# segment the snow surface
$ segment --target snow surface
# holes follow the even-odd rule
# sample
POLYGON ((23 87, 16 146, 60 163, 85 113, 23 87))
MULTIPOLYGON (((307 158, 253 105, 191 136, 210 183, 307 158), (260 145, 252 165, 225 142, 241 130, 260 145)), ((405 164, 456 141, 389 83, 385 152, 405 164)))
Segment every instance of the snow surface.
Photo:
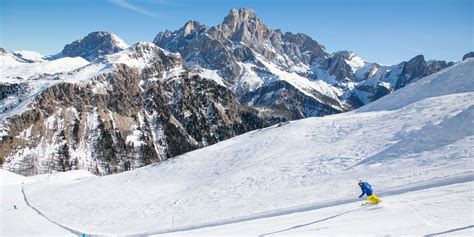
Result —
POLYGON ((194 69, 192 70, 199 73, 197 73, 200 77, 204 78, 209 79, 214 81, 220 85, 225 87, 225 83, 223 78, 217 73, 217 70, 212 70, 199 67, 199 68, 194 69))
POLYGON ((25 198, 22 191, 22 185, 28 183, 43 182, 56 183, 56 185, 63 183, 68 183, 68 185, 93 177, 89 172, 80 170, 64 173, 56 173, 38 176, 26 177, 12 173, 6 170, 0 169, 0 201, 1 205, 0 224, 0 236, 75 236, 73 233, 49 221, 33 209, 25 202, 25 198), (12 208, 14 204, 18 209, 12 208))
POLYGON ((366 62, 361 58, 354 53, 352 51, 349 56, 349 60, 345 59, 345 61, 351 68, 353 73, 354 73, 360 68, 364 67, 366 64, 366 62))
POLYGON ((291 213, 274 217, 265 218, 230 224, 162 235, 159 236, 225 236, 232 232, 244 236, 269 236, 274 235, 297 236, 353 236, 357 235, 366 236, 398 236, 402 235, 431 236, 439 235, 474 236, 473 216, 472 212, 474 195, 473 188, 474 182, 469 182, 406 192, 399 194, 385 197, 381 205, 361 207, 356 203, 351 203, 326 207, 308 211, 291 213), (466 205, 453 205, 453 203, 466 203, 466 205))
POLYGON ((29 203, 52 220, 70 228, 94 234, 154 234, 180 230, 194 231, 180 234, 252 234, 382 234, 472 234, 473 222, 474 146, 474 96, 472 71, 474 59, 470 59, 423 79, 357 111, 318 118, 309 118, 247 133, 205 148, 187 153, 176 158, 128 172, 76 182, 72 185, 44 182, 24 185, 29 203), (360 192, 356 182, 360 179, 368 180, 384 201, 380 206, 361 208, 356 198, 360 192), (196 229, 196 227, 213 227, 210 229, 196 229), (371 228, 362 228, 371 223, 371 228))
POLYGON ((25 50, 22 50, 18 51, 14 51, 11 53, 21 60, 26 60, 32 62, 37 62, 44 61, 45 59, 45 57, 38 52, 25 50))
POLYGON ((112 36, 112 40, 115 42, 116 46, 122 49, 128 48, 129 46, 125 41, 115 34, 112 33, 111 36, 112 36))
POLYGON ((160 48, 152 43, 148 42, 139 42, 131 47, 117 53, 113 54, 107 56, 107 61, 110 63, 122 63, 127 65, 131 67, 137 68, 141 70, 150 64, 156 56, 154 50, 148 51, 150 50, 141 50, 147 47, 157 50, 160 48), (137 50, 139 50, 141 54, 138 58, 137 54, 137 50))
POLYGON ((31 63, 26 63, 20 62, 15 60, 11 54, 0 55, 0 69, 1 73, 0 78, 0 83, 16 82, 20 82, 29 79, 36 79, 41 77, 45 74, 50 74, 50 75, 62 72, 67 72, 84 66, 90 63, 84 59, 80 57, 76 57, 72 58, 68 57, 58 59, 50 61, 42 61, 31 63))

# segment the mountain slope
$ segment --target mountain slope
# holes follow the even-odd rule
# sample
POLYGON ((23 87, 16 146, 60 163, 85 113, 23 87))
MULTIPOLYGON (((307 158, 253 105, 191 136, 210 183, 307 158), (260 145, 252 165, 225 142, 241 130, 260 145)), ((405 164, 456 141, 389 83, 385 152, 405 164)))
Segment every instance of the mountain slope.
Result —
MULTIPOLYGON (((473 171, 474 105, 474 78, 472 74, 474 59, 467 59, 450 68, 420 80, 390 95, 371 107, 364 107, 357 111, 320 118, 311 118, 247 133, 205 148, 184 154, 178 158, 132 171, 91 180, 73 185, 55 186, 46 184, 28 185, 25 189, 31 203, 53 220, 62 220, 61 224, 91 233, 152 233, 165 230, 171 226, 178 227, 209 223, 299 206, 322 203, 342 204, 360 193, 356 184, 359 179, 369 180, 377 190, 388 191, 428 182, 435 183, 462 175, 472 180, 473 171), (440 93, 435 90, 441 83, 444 87, 440 93), (443 80, 454 82, 447 87, 443 80), (410 91, 411 98, 403 96, 410 91)), ((459 203, 462 207, 469 208, 469 203, 459 203)), ((451 218, 443 213, 440 218, 451 218)))
MULTIPOLYGON (((42 75, 37 79, 18 80, 4 85, 12 90, 7 96, 11 97, 15 107, 0 115, 2 135, 0 140, 1 160, 5 169, 28 175, 85 168, 97 174, 104 175, 123 171, 162 161, 188 151, 203 147, 251 130, 263 127, 264 123, 252 110, 241 106, 235 99, 232 92, 211 81, 190 75, 180 56, 166 51, 151 43, 142 42, 113 54, 103 56, 100 61, 86 65, 68 72, 61 72, 50 75, 42 75)), ((68 58, 60 58, 49 62, 52 63, 68 58)))

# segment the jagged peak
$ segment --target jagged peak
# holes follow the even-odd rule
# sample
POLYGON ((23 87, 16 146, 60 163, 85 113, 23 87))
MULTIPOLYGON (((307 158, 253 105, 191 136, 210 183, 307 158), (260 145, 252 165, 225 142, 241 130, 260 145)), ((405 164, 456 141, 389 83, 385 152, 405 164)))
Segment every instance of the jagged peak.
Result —
POLYGON ((424 55, 418 55, 414 57, 408 60, 409 61, 404 61, 398 64, 398 66, 402 66, 407 64, 409 65, 413 65, 421 63, 427 63, 424 58, 424 55))
POLYGON ((256 21, 261 22, 261 20, 257 17, 256 13, 253 9, 247 8, 241 8, 239 9, 232 9, 230 10, 228 15, 224 18, 223 25, 227 25, 231 26, 238 25, 243 22, 256 21))
POLYGON ((244 19, 253 19, 257 18, 255 10, 250 8, 241 8, 237 9, 230 9, 229 12, 228 16, 232 16, 244 19))
POLYGON ((207 29, 206 25, 200 24, 198 21, 190 20, 189 21, 185 23, 181 29, 179 31, 183 32, 183 35, 186 36, 190 34, 195 31, 201 31, 207 29))
POLYGON ((414 57, 407 62, 411 64, 420 62, 425 61, 424 55, 418 55, 414 57))

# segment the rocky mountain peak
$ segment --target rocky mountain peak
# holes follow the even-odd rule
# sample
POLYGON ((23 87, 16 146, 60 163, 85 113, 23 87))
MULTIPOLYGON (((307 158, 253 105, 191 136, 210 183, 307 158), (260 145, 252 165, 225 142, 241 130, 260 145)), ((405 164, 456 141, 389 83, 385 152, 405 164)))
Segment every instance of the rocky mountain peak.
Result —
POLYGON ((223 36, 224 36, 236 42, 242 42, 246 44, 251 44, 256 42, 260 42, 265 39, 269 38, 271 34, 271 30, 258 18, 254 10, 247 8, 243 8, 239 9, 231 9, 228 15, 224 19, 220 26, 223 36))
POLYGON ((416 56, 405 63, 405 73, 409 74, 414 77, 422 75, 427 65, 423 55, 418 55, 416 56))
POLYGON ((200 33, 206 30, 207 28, 206 26, 199 23, 200 22, 189 20, 191 21, 186 22, 182 28, 180 30, 183 34, 183 36, 188 37, 186 36, 193 35, 196 31, 196 33, 200 33))
POLYGON ((414 57, 408 61, 408 64, 413 65, 422 63, 426 63, 424 56, 425 55, 418 55, 414 57))
POLYGON ((128 47, 128 45, 119 37, 113 33, 104 31, 97 31, 89 34, 85 37, 77 40, 65 46, 61 53, 63 56, 70 57, 82 57, 89 61, 95 61, 102 56, 118 52, 128 47))
POLYGON ((237 23, 247 22, 252 21, 259 21, 255 11, 253 9, 247 8, 241 8, 239 9, 232 9, 230 10, 228 15, 224 18, 223 24, 227 25, 231 25, 237 23))

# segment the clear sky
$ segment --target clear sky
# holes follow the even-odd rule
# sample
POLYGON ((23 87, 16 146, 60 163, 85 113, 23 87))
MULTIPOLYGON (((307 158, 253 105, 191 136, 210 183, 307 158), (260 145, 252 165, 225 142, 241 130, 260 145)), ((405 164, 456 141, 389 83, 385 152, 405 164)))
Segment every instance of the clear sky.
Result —
POLYGON ((114 0, 0 0, 0 46, 10 51, 23 49, 37 51, 47 55, 61 51, 64 45, 93 31, 102 30, 114 32, 130 44, 142 41, 152 41, 157 33, 166 29, 177 30, 188 20, 196 20, 209 26, 219 24, 231 8, 249 7, 255 9, 259 17, 271 28, 286 31, 306 33, 324 45, 329 52, 345 49, 352 50, 366 60, 387 64, 397 63, 423 53, 427 59, 443 59, 457 61, 466 53, 474 50, 473 27, 473 0, 284 0, 114 0))

